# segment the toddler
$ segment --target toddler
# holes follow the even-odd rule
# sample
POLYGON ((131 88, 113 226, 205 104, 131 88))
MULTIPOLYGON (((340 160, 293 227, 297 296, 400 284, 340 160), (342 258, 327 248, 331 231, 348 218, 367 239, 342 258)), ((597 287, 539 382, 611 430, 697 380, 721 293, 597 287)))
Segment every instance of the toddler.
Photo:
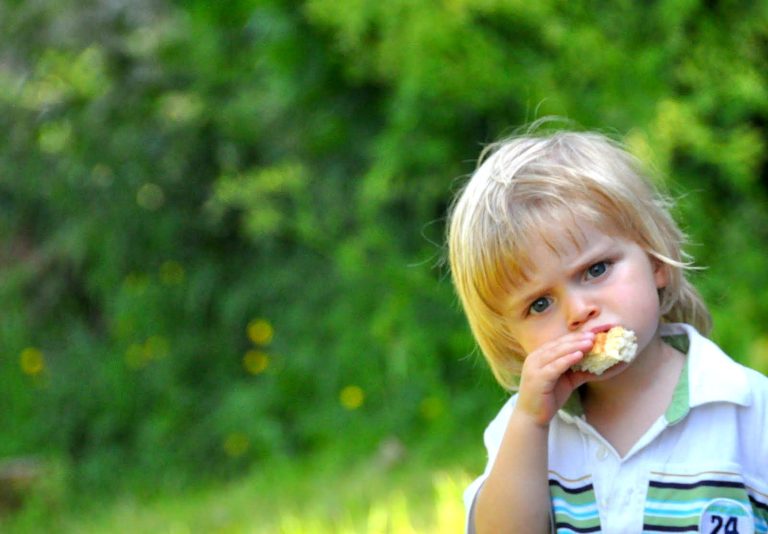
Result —
POLYGON ((474 336, 500 385, 514 393, 484 432, 488 461, 485 472, 466 489, 467 532, 487 533, 590 532, 627 533, 679 532, 734 533, 768 532, 768 378, 733 361, 707 338, 711 318, 700 296, 685 277, 691 264, 683 249, 685 238, 669 213, 669 203, 649 181, 638 162, 617 143, 598 133, 562 131, 520 136, 492 145, 450 209, 448 241, 453 281, 474 336), (592 347, 596 334, 619 325, 636 333, 638 353, 632 363, 619 363, 599 375, 573 369, 592 347))

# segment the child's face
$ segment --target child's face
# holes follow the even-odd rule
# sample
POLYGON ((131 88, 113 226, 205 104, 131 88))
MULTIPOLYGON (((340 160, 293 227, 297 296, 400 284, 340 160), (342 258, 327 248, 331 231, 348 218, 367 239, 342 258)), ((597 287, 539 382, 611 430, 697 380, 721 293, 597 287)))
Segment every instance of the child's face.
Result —
POLYGON ((584 237, 576 242, 566 237, 557 241, 556 253, 541 239, 531 252, 534 267, 530 280, 521 284, 509 298, 507 308, 511 332, 527 354, 546 342, 575 331, 602 331, 618 324, 635 331, 641 351, 655 335, 660 318, 658 289, 668 284, 668 271, 664 265, 651 259, 647 253, 633 241, 610 236, 588 225, 578 225, 575 235, 584 237))

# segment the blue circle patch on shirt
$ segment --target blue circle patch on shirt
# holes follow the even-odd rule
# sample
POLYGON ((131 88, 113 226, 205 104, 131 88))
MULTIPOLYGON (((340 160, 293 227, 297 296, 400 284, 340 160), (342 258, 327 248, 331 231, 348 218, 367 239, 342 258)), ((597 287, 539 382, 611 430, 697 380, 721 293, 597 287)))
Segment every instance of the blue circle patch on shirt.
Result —
POLYGON ((707 503, 702 513, 699 525, 699 532, 706 534, 754 534, 754 521, 752 515, 751 510, 741 502, 732 499, 718 498, 707 503))

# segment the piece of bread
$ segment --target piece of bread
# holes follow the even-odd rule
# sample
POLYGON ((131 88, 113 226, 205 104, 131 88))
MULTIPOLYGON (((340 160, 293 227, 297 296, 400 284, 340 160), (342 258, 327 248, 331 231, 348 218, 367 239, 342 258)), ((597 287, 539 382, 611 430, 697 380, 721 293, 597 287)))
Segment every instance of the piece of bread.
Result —
POLYGON ((637 346, 635 333, 620 326, 616 326, 605 332, 597 333, 593 347, 580 362, 572 367, 573 370, 587 371, 600 376, 607 369, 620 362, 631 362, 635 357, 637 350, 637 346))

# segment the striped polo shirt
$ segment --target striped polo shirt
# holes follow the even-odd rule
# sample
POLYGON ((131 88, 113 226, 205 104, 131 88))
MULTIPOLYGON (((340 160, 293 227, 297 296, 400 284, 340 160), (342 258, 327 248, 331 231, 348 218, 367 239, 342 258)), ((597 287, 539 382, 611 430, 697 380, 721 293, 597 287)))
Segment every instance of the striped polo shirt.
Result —
MULTIPOLYGON (((663 338, 687 354, 685 366, 666 413, 655 422, 623 458, 585 419, 575 394, 551 422, 549 437, 549 483, 552 507, 552 531, 559 533, 607 532, 614 533, 702 532, 716 534, 768 533, 768 378, 732 360, 713 343, 687 324, 669 324, 662 327, 663 338)), ((467 488, 464 498, 467 509, 467 532, 474 532, 472 514, 475 497, 492 466, 516 399, 513 395, 486 429, 484 439, 489 459, 484 473, 467 488)))

